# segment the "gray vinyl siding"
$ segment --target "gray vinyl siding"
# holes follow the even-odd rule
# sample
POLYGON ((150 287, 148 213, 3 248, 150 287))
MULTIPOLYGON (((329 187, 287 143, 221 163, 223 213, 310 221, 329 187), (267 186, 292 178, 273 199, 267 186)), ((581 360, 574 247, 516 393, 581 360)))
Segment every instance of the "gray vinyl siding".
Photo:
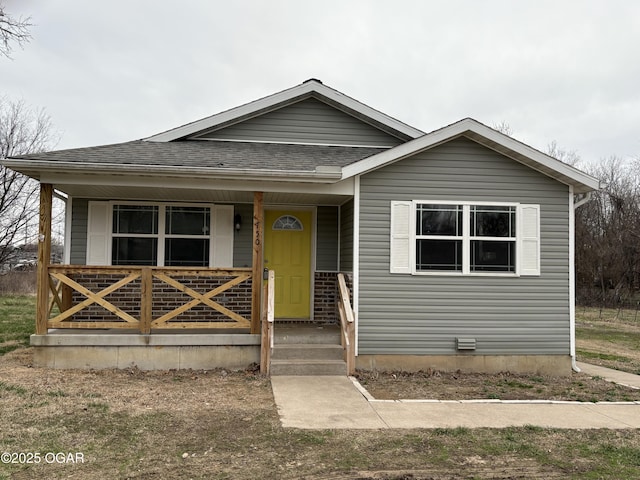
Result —
POLYGON ((340 263, 339 270, 345 272, 349 272, 353 271, 353 226, 354 200, 350 200, 340 207, 340 263))
POLYGON ((240 214, 242 221, 240 231, 234 232, 233 265, 236 268, 251 267, 253 251, 252 247, 253 227, 253 204, 236 204, 234 207, 234 215, 240 214))
POLYGON ((317 208, 316 249, 316 271, 336 271, 338 267, 338 207, 322 206, 317 208))
POLYGON ((359 354, 456 354, 455 337, 476 338, 477 349, 473 354, 570 354, 569 324, 568 217, 568 187, 465 138, 458 138, 427 151, 365 175, 361 177, 359 336, 359 354), (516 202, 541 205, 541 277, 418 276, 389 273, 390 204, 394 200, 439 200, 516 202))
POLYGON ((73 198, 72 203, 72 211, 70 257, 70 264, 75 265, 82 265, 86 264, 87 234, 88 200, 80 198, 73 198))
POLYGON ((307 99, 231 126, 205 134, 201 138, 246 141, 281 142, 339 145, 381 146, 391 146, 403 143, 399 139, 382 131, 375 127, 324 103, 315 99, 307 99))

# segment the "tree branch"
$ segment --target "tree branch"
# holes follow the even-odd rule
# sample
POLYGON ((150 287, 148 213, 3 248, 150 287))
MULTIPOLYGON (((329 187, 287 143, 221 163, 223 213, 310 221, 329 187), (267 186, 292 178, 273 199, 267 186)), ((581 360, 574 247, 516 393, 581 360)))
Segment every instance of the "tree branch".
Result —
POLYGON ((21 47, 31 39, 29 28, 34 25, 30 21, 31 17, 23 18, 24 17, 15 18, 6 13, 4 6, 0 6, 0 54, 11 59, 12 43, 16 43, 21 47))

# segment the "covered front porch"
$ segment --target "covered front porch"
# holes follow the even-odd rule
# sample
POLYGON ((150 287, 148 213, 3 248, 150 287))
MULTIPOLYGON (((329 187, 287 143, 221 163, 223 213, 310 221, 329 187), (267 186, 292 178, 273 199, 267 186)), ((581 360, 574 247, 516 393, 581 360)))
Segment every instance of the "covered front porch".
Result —
MULTIPOLYGON (((242 222, 242 232, 234 231, 232 266, 225 267, 201 266, 107 265, 50 264, 51 234, 51 208, 53 185, 41 183, 40 223, 36 331, 30 342, 35 346, 35 362, 39 365, 60 368, 126 368, 134 366, 142 369, 211 368, 243 368, 258 363, 263 373, 268 373, 273 342, 276 295, 276 272, 265 269, 265 209, 264 192, 252 192, 253 204, 236 204, 232 210, 234 222, 242 222), (247 214, 251 211, 251 227, 247 228, 247 214)), ((343 314, 345 356, 354 367, 354 319, 350 308, 348 291, 343 297, 349 306, 346 310, 338 294, 338 276, 339 258, 335 258, 336 268, 329 271, 319 269, 315 257, 310 264, 310 306, 308 318, 293 319, 320 324, 333 323, 340 325, 339 311, 350 312, 350 318, 343 314)), ((315 256, 319 248, 314 236, 312 252, 315 256)), ((314 230, 321 221, 314 215, 314 230)), ((67 263, 74 253, 68 251, 67 263)))

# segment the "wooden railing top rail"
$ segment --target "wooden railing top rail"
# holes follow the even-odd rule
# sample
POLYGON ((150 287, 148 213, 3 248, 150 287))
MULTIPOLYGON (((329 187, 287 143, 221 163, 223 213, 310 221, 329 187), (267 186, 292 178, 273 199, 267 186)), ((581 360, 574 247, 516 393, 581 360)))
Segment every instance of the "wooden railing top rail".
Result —
POLYGON ((355 374, 355 316, 350 301, 350 292, 348 288, 343 274, 339 272, 338 277, 339 303, 338 306, 340 317, 343 347, 345 351, 345 358, 347 365, 347 371, 349 375, 355 374))
POLYGON ((275 272, 272 270, 268 270, 267 281, 264 285, 264 293, 261 332, 262 332, 261 343, 261 355, 260 370, 262 374, 269 375, 270 369, 271 354, 274 344, 274 315, 275 293, 275 272))
POLYGON ((126 265, 128 266, 100 266, 78 265, 65 265, 55 264, 48 267, 49 272, 69 273, 108 274, 139 272, 145 269, 150 269, 154 271, 160 271, 166 274, 173 275, 187 274, 191 275, 214 276, 219 276, 234 275, 240 272, 251 273, 252 268, 215 268, 193 267, 177 267, 173 266, 169 267, 126 265))
POLYGON ((338 275, 338 282, 340 298, 340 301, 345 310, 346 317, 345 320, 350 323, 354 323, 355 322, 353 311, 350 304, 350 293, 345 280, 344 274, 340 273, 338 275))
POLYGON ((275 307, 275 273, 273 270, 269 270, 268 277, 267 309, 267 321, 270 325, 269 345, 272 350, 274 347, 274 329, 275 307))

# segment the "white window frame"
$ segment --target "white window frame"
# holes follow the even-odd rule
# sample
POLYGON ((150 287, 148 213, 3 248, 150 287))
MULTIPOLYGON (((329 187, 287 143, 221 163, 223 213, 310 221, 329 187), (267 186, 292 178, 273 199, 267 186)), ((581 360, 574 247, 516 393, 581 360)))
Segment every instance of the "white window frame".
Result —
POLYGON ((157 266, 161 267, 165 266, 165 239, 170 238, 184 238, 209 239, 209 267, 213 266, 214 260, 214 244, 213 231, 215 223, 215 205, 208 203, 186 203, 130 201, 110 201, 109 204, 107 220, 107 256, 108 264, 112 266, 112 258, 113 238, 124 237, 129 238, 133 237, 146 238, 157 238, 157 266), (121 234, 113 232, 113 207, 117 205, 146 206, 158 206, 158 234, 121 234), (209 230, 207 235, 183 235, 169 234, 165 233, 166 227, 166 211, 167 207, 196 207, 209 209, 209 230))
POLYGON ((160 236, 161 228, 164 228, 164 218, 161 216, 164 211, 159 204, 128 202, 110 202, 108 210, 108 228, 107 257, 110 265, 113 265, 113 238, 134 238, 157 239, 156 251, 157 265, 160 265, 160 259, 162 253, 162 264, 164 264, 164 244, 161 245, 161 240, 160 236), (114 214, 114 207, 119 205, 126 206, 142 206, 157 207, 157 229, 158 233, 117 233, 113 232, 114 226, 113 218, 114 214))
POLYGON ((464 273, 465 265, 465 259, 469 260, 469 251, 465 256, 465 244, 468 247, 469 236, 465 226, 469 224, 469 209, 460 202, 430 202, 429 205, 443 205, 454 207, 462 206, 462 217, 460 226, 462 231, 462 235, 418 235, 416 228, 418 208, 421 205, 427 205, 427 202, 412 202, 412 207, 410 211, 410 256, 412 264, 412 273, 416 274, 431 273, 440 273, 445 272, 457 275, 464 273), (452 270, 417 270, 417 240, 438 241, 450 241, 461 242, 462 248, 462 257, 460 261, 462 267, 462 271, 452 270))
MULTIPOLYGON (((157 266, 164 266, 164 239, 169 237, 188 238, 188 235, 172 235, 164 233, 165 229, 166 207, 170 206, 185 207, 205 207, 209 209, 209 266, 200 268, 228 268, 233 266, 233 222, 234 206, 207 203, 155 202, 135 201, 93 201, 89 202, 87 237, 87 265, 112 265, 111 261, 114 235, 113 230, 113 205, 127 205, 158 206, 158 253, 157 266)), ((116 234, 116 236, 124 236, 157 237, 153 234, 116 234)), ((197 235, 193 238, 203 238, 203 236, 197 235)))
MULTIPOLYGON (((422 276, 466 276, 489 277, 521 277, 522 259, 522 223, 521 204, 516 202, 484 202, 449 200, 413 200, 410 207, 409 236, 409 253, 411 274, 422 276), (417 269, 416 254, 416 244, 418 239, 457 239, 461 237, 441 236, 417 236, 416 231, 417 209, 418 204, 447 205, 459 205, 463 206, 462 233, 462 271, 437 270, 423 271, 417 269), (471 252, 471 241, 479 239, 486 240, 515 241, 516 248, 515 272, 498 272, 492 271, 472 272, 470 268, 471 252), (471 206, 488 207, 516 207, 516 237, 478 237, 471 235, 470 218, 470 212, 471 206)), ((539 217, 537 230, 539 233, 539 217)), ((533 275, 539 275, 539 266, 538 273, 533 275)), ((539 252, 537 256, 539 262, 539 252)))
MULTIPOLYGON (((518 227, 520 223, 518 216, 518 204, 497 204, 472 203, 463 206, 466 217, 466 223, 464 225, 465 219, 463 214, 463 233, 468 233, 469 239, 468 245, 469 251, 468 264, 465 264, 463 255, 463 274, 465 266, 469 269, 468 274, 488 274, 486 273, 503 275, 504 274, 516 274, 520 262, 518 258, 518 227), (514 272, 487 271, 477 272, 471 272, 471 246, 474 241, 499 242, 513 242, 515 247, 514 272), (514 208, 515 220, 516 225, 515 236, 503 237, 477 236, 473 234, 471 226, 471 207, 497 207, 514 208), (469 231, 465 232, 466 227, 469 231)), ((463 253, 465 243, 463 238, 463 253)))

